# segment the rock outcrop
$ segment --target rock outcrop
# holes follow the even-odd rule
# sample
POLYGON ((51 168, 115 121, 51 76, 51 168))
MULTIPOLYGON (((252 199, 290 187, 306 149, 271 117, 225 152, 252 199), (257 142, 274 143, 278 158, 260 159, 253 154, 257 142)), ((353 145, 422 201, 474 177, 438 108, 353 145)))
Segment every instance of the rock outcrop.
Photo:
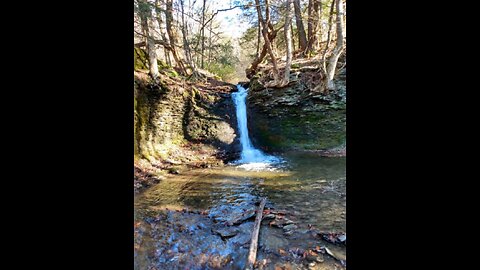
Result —
POLYGON ((236 138, 237 130, 234 104, 229 93, 235 90, 235 86, 209 78, 205 82, 189 83, 165 74, 160 75, 160 83, 156 84, 151 82, 146 74, 141 72, 135 72, 134 89, 135 93, 134 108, 134 124, 135 128, 134 135, 134 151, 136 159, 144 159, 154 163, 166 164, 172 166, 180 166, 185 165, 201 167, 203 166, 218 165, 236 158, 239 151, 239 144, 236 138))
POLYGON ((346 123, 346 87, 345 82, 346 76, 345 69, 339 70, 335 80, 338 89, 330 93, 320 93, 313 90, 320 81, 320 69, 307 63, 292 65, 292 75, 288 86, 281 88, 264 88, 263 83, 269 80, 268 70, 260 71, 248 84, 250 89, 248 99, 249 133, 255 146, 269 152, 276 152, 292 150, 304 150, 324 152, 328 155, 340 156, 345 155, 346 123))

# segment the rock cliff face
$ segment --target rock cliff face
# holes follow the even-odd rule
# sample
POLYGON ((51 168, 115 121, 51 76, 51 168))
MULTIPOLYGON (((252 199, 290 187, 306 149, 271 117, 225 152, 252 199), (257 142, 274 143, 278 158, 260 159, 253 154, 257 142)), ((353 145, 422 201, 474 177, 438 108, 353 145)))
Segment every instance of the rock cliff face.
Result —
POLYGON ((135 71, 135 81, 134 85, 135 97, 134 111, 135 141, 135 158, 140 159, 145 159, 151 162, 162 162, 172 165, 182 165, 203 166, 218 165, 238 157, 239 143, 236 139, 237 130, 234 104, 230 97, 230 92, 235 91, 235 86, 214 80, 210 78, 204 83, 188 84, 169 76, 161 75, 161 83, 157 85, 151 83, 146 75, 135 71))
POLYGON ((265 81, 266 75, 258 74, 248 83, 249 89, 248 104, 249 130, 253 143, 258 147, 266 151, 277 152, 293 150, 325 151, 334 155, 345 155, 346 123, 346 74, 344 69, 339 72, 335 80, 338 90, 331 93, 320 93, 312 90, 320 80, 320 72, 316 69, 297 67, 292 69, 292 82, 285 88, 266 88, 258 81, 265 81))

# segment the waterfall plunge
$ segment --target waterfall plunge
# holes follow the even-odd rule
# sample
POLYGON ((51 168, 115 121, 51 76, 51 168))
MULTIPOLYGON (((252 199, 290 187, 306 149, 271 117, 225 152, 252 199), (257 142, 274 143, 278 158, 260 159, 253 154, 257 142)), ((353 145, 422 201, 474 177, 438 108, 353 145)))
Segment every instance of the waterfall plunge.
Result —
POLYGON ((240 135, 240 140, 242 148, 241 157, 236 163, 239 164, 245 164, 240 166, 249 169, 267 167, 269 164, 281 161, 277 157, 266 155, 261 151, 253 146, 250 140, 247 125, 246 98, 248 94, 248 90, 239 85, 237 85, 238 92, 232 93, 232 97, 236 107, 236 112, 238 127, 240 135))

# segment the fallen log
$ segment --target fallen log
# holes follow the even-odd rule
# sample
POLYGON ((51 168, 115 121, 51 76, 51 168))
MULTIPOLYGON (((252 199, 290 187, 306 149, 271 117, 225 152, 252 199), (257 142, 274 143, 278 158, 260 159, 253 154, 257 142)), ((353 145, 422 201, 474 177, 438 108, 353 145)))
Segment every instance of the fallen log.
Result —
POLYGON ((262 215, 264 207, 266 202, 266 198, 263 198, 260 203, 257 213, 254 226, 252 233, 252 237, 251 242, 248 259, 247 265, 246 269, 251 270, 253 270, 254 265, 256 258, 257 249, 258 243, 258 237, 260 226, 262 219, 262 215))

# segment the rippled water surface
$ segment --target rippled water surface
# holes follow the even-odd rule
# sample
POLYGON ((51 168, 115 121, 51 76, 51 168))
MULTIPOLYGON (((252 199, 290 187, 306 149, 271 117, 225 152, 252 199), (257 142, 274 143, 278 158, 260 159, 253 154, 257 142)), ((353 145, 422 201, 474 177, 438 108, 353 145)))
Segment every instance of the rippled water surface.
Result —
MULTIPOLYGON (((283 229, 272 227, 264 220, 260 231, 258 260, 266 259, 269 263, 264 267, 273 269, 276 262, 289 261, 276 254, 281 250, 287 250, 293 247, 305 249, 327 244, 308 233, 309 228, 315 228, 319 231, 345 232, 346 180, 345 158, 323 158, 313 154, 297 153, 289 153, 281 157, 285 162, 273 167, 255 166, 251 167, 234 165, 217 168, 192 170, 183 172, 179 175, 173 175, 135 197, 136 242, 135 265, 137 269, 161 269, 166 267, 180 269, 212 269, 216 268, 243 269, 248 251, 248 239, 241 239, 241 234, 229 239, 225 239, 211 232, 216 223, 207 214, 223 206, 229 212, 257 203, 260 197, 267 197, 266 207, 284 211, 287 215, 298 227, 292 235, 285 235, 283 229), (188 209, 187 213, 171 211, 188 209), (230 267, 224 267, 227 259, 230 267), (179 224, 184 224, 185 228, 179 228, 179 224), (200 264, 203 259, 206 264, 200 264)), ((340 269, 337 260, 326 258, 325 262, 316 264, 315 269, 340 269)), ((239 226, 248 231, 253 225, 253 220, 249 220, 239 226)), ((330 246, 338 252, 345 253, 345 247, 330 246)), ((302 267, 315 267, 303 265, 302 267)))

